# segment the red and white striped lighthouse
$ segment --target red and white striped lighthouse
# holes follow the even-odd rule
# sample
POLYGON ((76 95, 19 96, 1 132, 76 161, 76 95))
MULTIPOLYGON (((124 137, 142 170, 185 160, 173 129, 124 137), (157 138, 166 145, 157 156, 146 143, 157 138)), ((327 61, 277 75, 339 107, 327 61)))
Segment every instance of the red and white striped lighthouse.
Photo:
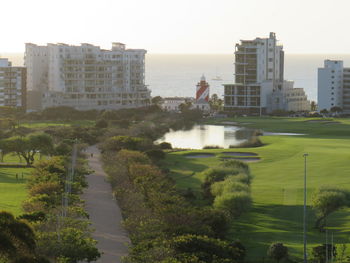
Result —
POLYGON ((209 84, 207 83, 204 75, 202 75, 200 82, 197 84, 196 89, 196 101, 203 100, 205 100, 207 103, 209 100, 209 84))

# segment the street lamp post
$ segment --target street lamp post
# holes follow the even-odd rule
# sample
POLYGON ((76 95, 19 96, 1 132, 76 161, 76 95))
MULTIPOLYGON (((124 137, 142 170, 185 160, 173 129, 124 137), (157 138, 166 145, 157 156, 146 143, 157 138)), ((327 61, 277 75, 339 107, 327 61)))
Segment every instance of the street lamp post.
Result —
POLYGON ((307 158, 308 154, 306 153, 303 155, 304 159, 304 203, 303 220, 303 232, 304 250, 303 252, 304 256, 304 263, 307 263, 307 250, 306 246, 307 242, 306 233, 306 172, 307 172, 306 168, 307 162, 307 158))

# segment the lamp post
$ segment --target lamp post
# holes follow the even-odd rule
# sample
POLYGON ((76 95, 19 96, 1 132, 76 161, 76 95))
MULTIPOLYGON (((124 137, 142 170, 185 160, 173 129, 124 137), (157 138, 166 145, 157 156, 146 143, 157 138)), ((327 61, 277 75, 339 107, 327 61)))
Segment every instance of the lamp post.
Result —
POLYGON ((303 252, 304 256, 304 263, 307 263, 307 250, 306 245, 307 241, 306 236, 306 176, 307 172, 306 168, 307 162, 307 158, 308 154, 306 152, 304 155, 303 153, 304 161, 304 203, 303 220, 303 232, 304 250, 303 252))

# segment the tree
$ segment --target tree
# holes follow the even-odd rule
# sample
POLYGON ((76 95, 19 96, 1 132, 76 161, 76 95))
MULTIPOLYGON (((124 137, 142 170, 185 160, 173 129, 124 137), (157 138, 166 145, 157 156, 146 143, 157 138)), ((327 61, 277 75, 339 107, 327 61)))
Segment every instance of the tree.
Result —
POLYGON ((106 128, 108 127, 108 121, 105 120, 105 119, 101 119, 97 121, 95 125, 96 128, 101 128, 99 129, 106 128))
POLYGON ((192 106, 192 102, 191 101, 187 101, 183 103, 181 103, 178 107, 180 112, 183 113, 184 113, 190 110, 192 106))
POLYGON ((322 114, 327 114, 328 112, 328 110, 327 109, 323 109, 319 112, 322 114))
POLYGON ((215 262, 219 263, 230 262, 238 262, 238 260, 242 258, 242 254, 241 247, 235 247, 234 244, 230 244, 224 241, 217 239, 210 238, 206 236, 192 235, 181 235, 183 236, 178 236, 171 240, 170 243, 171 248, 175 250, 177 259, 184 260, 179 262, 192 262, 194 261, 185 261, 184 259, 190 256, 195 257, 200 260, 194 262, 208 262, 208 263, 215 262))
POLYGON ((159 144, 160 148, 164 150, 165 149, 172 149, 172 147, 171 143, 165 142, 163 142, 159 144))
POLYGON ((219 98, 217 94, 213 94, 210 99, 209 101, 210 107, 211 109, 215 111, 219 111, 222 110, 223 106, 223 100, 219 98))
POLYGON ((152 98, 151 101, 152 104, 160 106, 158 105, 160 105, 162 101, 162 97, 158 96, 156 96, 152 98))
POLYGON ((15 262, 16 259, 25 255, 29 256, 34 257, 35 253, 35 236, 33 231, 30 226, 23 221, 16 219, 12 214, 2 211, 4 212, 0 212, 0 260, 4 259, 8 262, 15 262))
POLYGON ((337 106, 332 107, 330 110, 332 113, 339 113, 343 111, 341 107, 337 106))
POLYGON ((87 236, 84 232, 80 230, 75 228, 70 227, 61 230, 59 234, 61 239, 58 238, 58 232, 44 232, 40 233, 38 241, 38 246, 40 249, 40 253, 51 257, 56 259, 59 258, 63 258, 67 260, 66 262, 72 263, 76 263, 81 261, 85 261, 90 262, 97 260, 101 255, 95 245, 98 242, 87 236))
POLYGON ((349 192, 343 189, 335 187, 326 187, 324 186, 317 191, 314 195, 312 202, 312 206, 316 211, 318 217, 315 223, 315 227, 322 231, 325 225, 325 221, 327 216, 345 206, 349 204, 349 192))
POLYGON ((47 134, 38 134, 36 135, 30 135, 26 137, 12 137, 7 139, 3 142, 6 146, 8 152, 15 152, 19 156, 23 157, 28 165, 26 166, 31 166, 34 162, 34 158, 37 153, 44 154, 51 154, 53 150, 53 144, 51 136, 47 134))
POLYGON ((278 263, 281 259, 285 259, 288 258, 288 248, 281 243, 272 243, 269 248, 267 253, 270 258, 277 261, 278 263))
POLYGON ((317 260, 318 263, 330 262, 329 261, 332 257, 335 258, 337 254, 335 246, 331 244, 324 244, 317 246, 312 249, 312 253, 313 257, 317 260), (326 255, 328 256, 328 260, 326 260, 326 255), (325 251, 328 250, 327 252, 325 251))
POLYGON ((311 111, 316 111, 317 109, 317 105, 315 101, 311 101, 311 111))

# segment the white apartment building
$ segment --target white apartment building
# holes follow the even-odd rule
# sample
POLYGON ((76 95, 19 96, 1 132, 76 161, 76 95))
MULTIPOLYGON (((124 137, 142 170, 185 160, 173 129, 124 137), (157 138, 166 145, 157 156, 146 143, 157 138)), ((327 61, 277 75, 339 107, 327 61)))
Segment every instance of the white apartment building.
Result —
POLYGON ((42 46, 26 43, 25 64, 27 68, 27 75, 28 91, 32 104, 30 108, 35 109, 41 109, 56 106, 69 106, 80 110, 99 109, 113 109, 139 107, 149 105, 150 99, 150 92, 145 84, 145 58, 146 50, 140 49, 126 49, 124 44, 120 43, 113 43, 110 50, 101 49, 100 47, 85 43, 78 46, 74 46, 61 43, 42 46))
POLYGON ((26 108, 26 69, 23 67, 12 67, 12 63, 6 58, 0 58, 0 106, 17 107, 22 108, 26 108))
POLYGON ((339 60, 324 60, 324 68, 318 68, 318 111, 325 109, 329 111, 333 107, 338 107, 342 108, 346 112, 350 112, 350 68, 344 68, 343 61, 339 60))
MULTIPOLYGON (((224 84, 224 109, 227 111, 233 111, 239 114, 252 114, 256 115, 270 112, 275 108, 271 105, 272 101, 273 93, 278 91, 280 95, 294 94, 291 92, 279 92, 285 87, 290 87, 284 80, 284 55, 283 46, 278 43, 275 33, 271 32, 268 38, 257 38, 253 40, 242 40, 235 47, 235 84, 224 84)), ((280 110, 287 110, 292 107, 284 103, 282 104, 278 103, 275 104, 284 107, 280 110)), ((283 98, 283 101, 290 101, 283 98)))
POLYGON ((180 111, 180 107, 178 107, 182 104, 184 104, 187 102, 191 102, 191 104, 194 100, 193 98, 183 97, 167 97, 162 99, 161 107, 163 110, 176 112, 180 111))

